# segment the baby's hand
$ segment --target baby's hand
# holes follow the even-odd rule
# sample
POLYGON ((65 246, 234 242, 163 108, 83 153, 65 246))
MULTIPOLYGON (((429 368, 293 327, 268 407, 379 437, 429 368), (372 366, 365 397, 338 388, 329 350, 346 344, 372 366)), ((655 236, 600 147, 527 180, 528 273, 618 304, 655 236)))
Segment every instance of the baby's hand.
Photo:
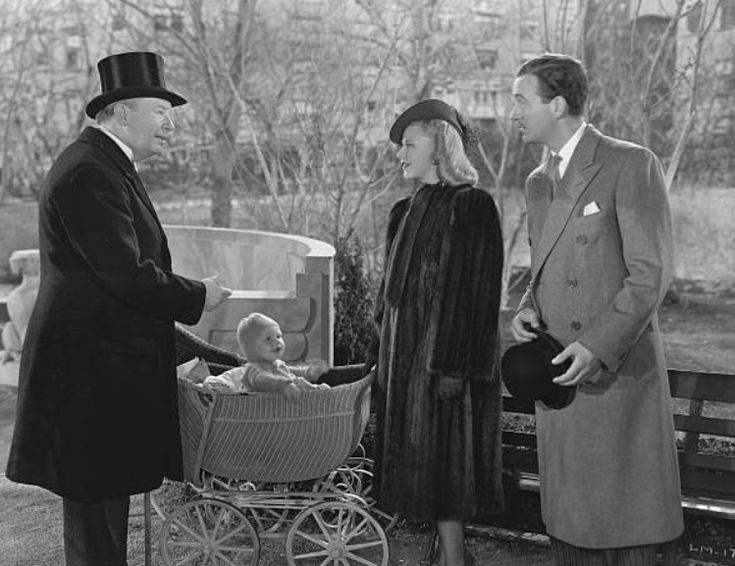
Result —
POLYGON ((229 383, 224 381, 220 376, 209 376, 201 383, 204 387, 216 392, 225 393, 233 393, 235 392, 232 387, 229 383))
POLYGON ((326 389, 330 387, 329 385, 324 383, 318 384, 312 383, 302 378, 297 379, 299 380, 295 380, 295 382, 299 388, 304 389, 326 389))
POLYGON ((301 397, 301 389, 297 385, 297 384, 292 382, 288 384, 282 389, 282 393, 288 402, 291 403, 297 402, 301 397))
POLYGON ((319 359, 317 360, 307 361, 308 366, 307 377, 309 381, 316 381, 319 377, 325 373, 330 369, 328 365, 323 360, 319 359))
POLYGON ((202 382, 203 387, 209 388, 210 390, 221 393, 233 393, 232 389, 228 386, 220 382, 202 382))

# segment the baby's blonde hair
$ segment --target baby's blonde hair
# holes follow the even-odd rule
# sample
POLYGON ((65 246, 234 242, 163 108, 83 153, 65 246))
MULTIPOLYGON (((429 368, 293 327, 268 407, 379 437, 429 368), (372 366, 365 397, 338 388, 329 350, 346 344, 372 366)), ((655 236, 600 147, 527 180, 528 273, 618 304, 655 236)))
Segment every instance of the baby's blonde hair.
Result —
POLYGON ((237 329, 237 340, 241 351, 247 357, 249 357, 248 350, 255 340, 261 335, 263 331, 272 326, 280 327, 275 320, 263 314, 257 312, 253 312, 239 322, 237 329))

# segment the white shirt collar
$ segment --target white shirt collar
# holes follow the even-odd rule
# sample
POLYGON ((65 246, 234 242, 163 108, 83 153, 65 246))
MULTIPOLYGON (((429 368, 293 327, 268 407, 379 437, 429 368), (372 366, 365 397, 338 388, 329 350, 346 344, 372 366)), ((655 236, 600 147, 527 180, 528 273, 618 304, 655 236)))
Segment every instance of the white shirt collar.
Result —
POLYGON ((133 158, 133 150, 126 144, 117 136, 104 126, 100 124, 94 124, 93 126, 101 131, 107 135, 115 142, 134 165, 137 171, 137 165, 133 158))
POLYGON ((579 142, 585 131, 587 123, 583 120, 581 124, 575 132, 564 145, 557 154, 560 158, 559 166, 559 174, 561 178, 563 176, 574 152, 579 142))

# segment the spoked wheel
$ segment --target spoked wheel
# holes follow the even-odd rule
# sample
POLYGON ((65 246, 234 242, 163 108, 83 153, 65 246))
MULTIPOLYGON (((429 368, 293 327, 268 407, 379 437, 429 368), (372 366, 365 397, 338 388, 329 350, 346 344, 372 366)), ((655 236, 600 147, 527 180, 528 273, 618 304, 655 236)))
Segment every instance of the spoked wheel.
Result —
POLYGON ((389 555, 388 541, 382 527, 366 510, 352 503, 327 501, 315 505, 304 510, 297 516, 288 532, 286 543, 286 554, 289 566, 387 566, 389 555))
POLYGON ((400 517, 397 513, 388 513, 378 508, 373 493, 373 461, 367 458, 350 458, 343 467, 338 468, 314 484, 314 491, 339 494, 352 493, 359 496, 365 500, 372 515, 376 517, 386 533, 395 527, 400 517))
POLYGON ((200 499, 183 504, 169 516, 163 526, 161 536, 161 549, 165 564, 171 566, 256 566, 259 560, 260 544, 257 534, 244 514, 236 507, 228 503, 214 499, 200 499))

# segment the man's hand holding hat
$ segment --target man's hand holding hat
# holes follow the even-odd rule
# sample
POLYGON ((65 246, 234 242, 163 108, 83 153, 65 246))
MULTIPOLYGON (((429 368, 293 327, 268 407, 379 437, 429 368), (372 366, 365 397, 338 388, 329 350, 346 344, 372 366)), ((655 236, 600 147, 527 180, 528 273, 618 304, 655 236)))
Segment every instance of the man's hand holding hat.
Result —
POLYGON ((518 339, 519 343, 507 349, 501 358, 501 373, 503 381, 512 396, 522 401, 540 401, 550 409, 562 409, 571 404, 575 397, 577 388, 570 383, 566 386, 559 384, 555 378, 564 375, 573 361, 567 357, 562 359, 562 354, 570 348, 565 349, 561 342, 544 330, 535 312, 531 309, 522 309, 513 321, 526 333, 533 334, 533 339, 518 339), (534 320, 538 326, 532 327, 534 320), (525 317, 530 320, 523 320, 523 312, 525 317), (552 360, 557 360, 555 364, 552 360))
POLYGON ((516 314, 511 324, 511 330, 515 340, 519 343, 524 343, 536 339, 537 335, 533 330, 542 328, 538 314, 532 308, 524 308, 516 314))
POLYGON ((574 342, 567 346, 564 350, 551 360, 551 364, 558 365, 562 364, 569 359, 573 361, 565 373, 553 379, 554 383, 564 386, 572 386, 589 382, 601 368, 601 361, 589 350, 579 342, 574 342))

